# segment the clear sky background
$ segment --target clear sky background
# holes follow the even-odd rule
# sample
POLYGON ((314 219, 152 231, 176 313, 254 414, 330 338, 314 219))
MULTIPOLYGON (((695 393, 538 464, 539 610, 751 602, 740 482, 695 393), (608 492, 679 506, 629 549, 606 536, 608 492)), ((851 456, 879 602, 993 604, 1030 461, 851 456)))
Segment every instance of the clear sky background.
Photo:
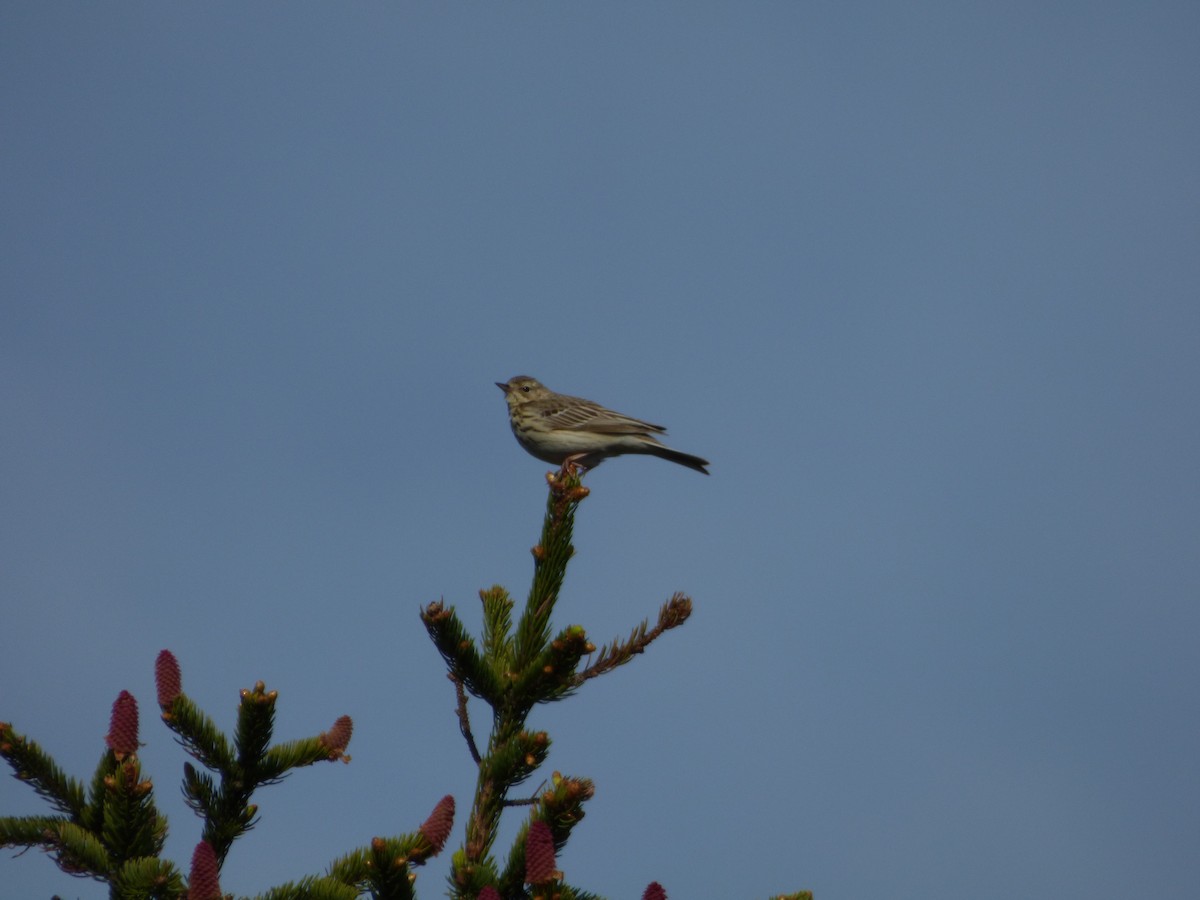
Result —
MULTIPOLYGON (((648 457, 613 460, 591 473, 557 625, 581 623, 597 643, 622 635, 679 589, 695 598, 694 618, 627 667, 533 717, 555 740, 548 768, 595 779, 597 794, 559 863, 571 882, 616 900, 659 880, 673 898, 753 898, 808 887, 820 898, 1193 898, 1200 875, 1200 114, 1200 7, 1193 3, 76 4, 8 1, 0 12, 0 714, 86 780, 100 755, 112 700, 126 688, 142 702, 143 759, 171 821, 169 855, 186 866, 200 829, 178 792, 184 754, 155 715, 152 662, 164 646, 180 658, 186 690, 225 727, 232 727, 238 690, 262 679, 279 692, 278 737, 314 735, 345 713, 356 721, 351 764, 310 768, 259 794, 261 825, 232 849, 221 886, 241 896, 313 872, 374 836, 413 830, 446 792, 468 807, 474 778, 441 662, 416 616, 440 597, 478 625, 477 589, 501 582, 523 599, 545 499, 545 470, 514 443, 496 382, 520 373, 670 427, 672 445, 712 460, 711 478, 648 457)), ((38 852, 0 854, 4 897, 106 897, 105 887, 65 876, 38 852)), ((27 786, 0 778, 0 815, 47 811, 27 786)), ((442 896, 445 857, 421 872, 421 896, 442 896)))

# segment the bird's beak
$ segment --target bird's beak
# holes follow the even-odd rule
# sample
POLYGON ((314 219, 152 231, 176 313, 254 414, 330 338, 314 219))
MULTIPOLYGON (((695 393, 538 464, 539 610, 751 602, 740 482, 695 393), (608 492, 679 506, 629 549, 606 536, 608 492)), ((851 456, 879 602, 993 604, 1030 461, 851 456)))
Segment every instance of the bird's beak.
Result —
POLYGON ((509 384, 504 383, 496 382, 496 386, 498 387, 507 394, 510 390, 509 384))

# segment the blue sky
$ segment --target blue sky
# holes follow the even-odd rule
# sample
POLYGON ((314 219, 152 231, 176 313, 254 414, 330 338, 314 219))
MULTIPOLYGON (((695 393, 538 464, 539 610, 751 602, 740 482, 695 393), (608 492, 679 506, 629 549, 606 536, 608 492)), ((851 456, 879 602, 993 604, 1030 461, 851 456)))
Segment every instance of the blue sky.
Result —
MULTIPOLYGON (((571 882, 616 899, 659 880, 672 897, 755 897, 804 888, 835 898, 1193 897, 1199 872, 1200 480, 1200 290, 1200 8, 1191 3, 117 4, 8 3, 0 13, 0 305, 0 507, 0 715, 87 779, 100 753, 112 700, 126 688, 142 701, 144 760, 171 821, 170 856, 186 863, 200 830, 177 793, 183 755, 153 712, 153 658, 165 646, 180 658, 187 692, 230 728, 239 690, 261 679, 279 692, 278 737, 316 734, 345 712, 356 722, 351 765, 308 768, 259 795, 262 823, 232 850, 221 886, 241 896, 314 871, 373 836, 411 831, 446 792, 467 806, 474 781, 442 666, 416 615, 440 597, 478 624, 477 590, 499 582, 523 598, 544 500, 544 470, 512 440, 496 382, 520 373, 670 427, 672 445, 712 460, 711 479, 649 457, 614 460, 590 474, 558 624, 581 623, 597 643, 625 633, 679 589, 695 598, 695 616, 641 659, 533 718, 555 741, 548 768, 595 779, 598 793, 559 864, 571 882)), ((0 876, 10 896, 106 897, 104 887, 64 876, 38 853, 1 854, 0 876)), ((0 814, 44 812, 33 792, 4 776, 0 814)), ((417 882, 423 897, 442 896, 446 863, 434 861, 417 882)))

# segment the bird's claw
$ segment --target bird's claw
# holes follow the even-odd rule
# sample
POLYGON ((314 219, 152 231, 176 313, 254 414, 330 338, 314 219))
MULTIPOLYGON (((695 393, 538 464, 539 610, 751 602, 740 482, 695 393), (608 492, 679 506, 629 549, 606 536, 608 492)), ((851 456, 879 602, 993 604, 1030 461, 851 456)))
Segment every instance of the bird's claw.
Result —
POLYGON ((581 477, 586 470, 578 461, 582 456, 582 454, 576 454, 565 459, 557 472, 548 472, 546 477, 549 483, 553 484, 562 479, 569 477, 581 477))

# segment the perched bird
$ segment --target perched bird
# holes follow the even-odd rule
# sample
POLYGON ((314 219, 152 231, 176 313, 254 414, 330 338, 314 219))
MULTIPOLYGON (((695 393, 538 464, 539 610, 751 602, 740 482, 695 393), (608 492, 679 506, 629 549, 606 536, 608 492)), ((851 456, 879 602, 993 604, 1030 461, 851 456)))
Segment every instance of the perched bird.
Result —
POLYGON ((504 383, 496 383, 506 396, 512 430, 521 446, 535 458, 567 468, 573 464, 589 470, 607 458, 627 454, 646 454, 660 457, 706 474, 709 463, 705 459, 666 447, 654 435, 666 433, 663 427, 617 413, 589 400, 555 393, 530 376, 517 376, 504 383))

